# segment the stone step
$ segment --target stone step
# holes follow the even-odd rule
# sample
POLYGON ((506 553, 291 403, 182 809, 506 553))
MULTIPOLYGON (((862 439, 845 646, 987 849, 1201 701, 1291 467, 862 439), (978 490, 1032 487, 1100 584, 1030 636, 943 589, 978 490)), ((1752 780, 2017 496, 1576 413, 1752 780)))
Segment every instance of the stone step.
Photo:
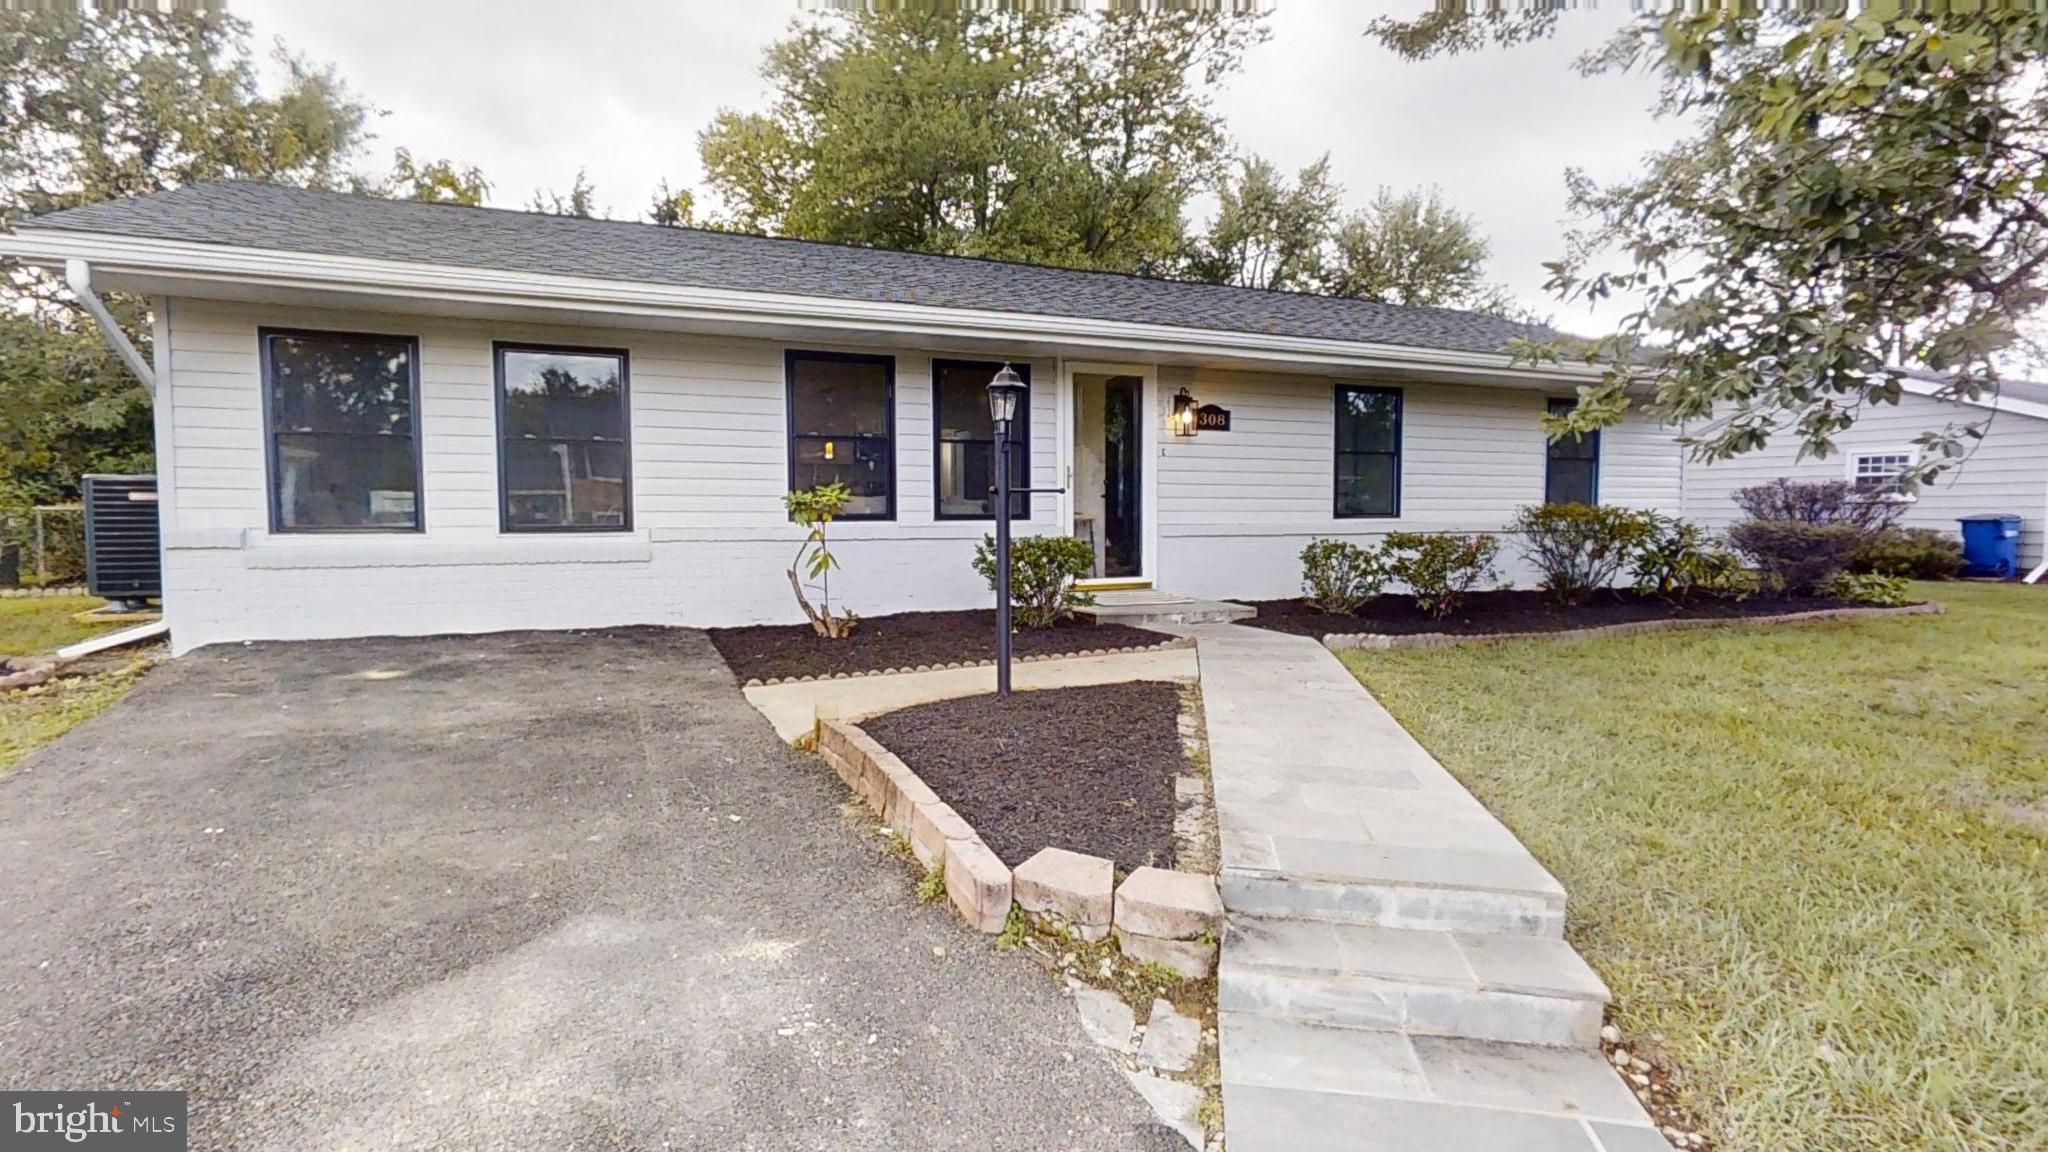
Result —
POLYGON ((1574 1152, 1662 1152, 1668 1148, 1638 1101, 1599 1052, 1364 1030, 1226 1012, 1219 1014, 1221 1073, 1227 1115, 1235 1122, 1233 1152, 1314 1147, 1373 1149, 1568 1149, 1574 1152), (1275 1106, 1292 1132, 1255 1122, 1275 1106))
POLYGON ((1326 878, 1229 868, 1232 853, 1226 836, 1225 868, 1218 879, 1222 900, 1233 917, 1294 919, 1391 928, 1493 933, 1562 939, 1566 910, 1562 890, 1524 891, 1486 889, 1378 878, 1326 878))
POLYGON ((1218 972, 1218 1009, 1315 1023, 1530 1045, 1594 1048, 1609 995, 1604 983, 1567 943, 1557 939, 1511 934, 1486 934, 1335 924, 1320 921, 1234 917, 1229 922, 1218 972))
POLYGON ((1077 610, 1077 615, 1098 623, 1112 623, 1142 628, 1176 628, 1194 625, 1227 623, 1253 618, 1258 613, 1254 607, 1240 604, 1155 593, 1099 593, 1096 605, 1077 610))

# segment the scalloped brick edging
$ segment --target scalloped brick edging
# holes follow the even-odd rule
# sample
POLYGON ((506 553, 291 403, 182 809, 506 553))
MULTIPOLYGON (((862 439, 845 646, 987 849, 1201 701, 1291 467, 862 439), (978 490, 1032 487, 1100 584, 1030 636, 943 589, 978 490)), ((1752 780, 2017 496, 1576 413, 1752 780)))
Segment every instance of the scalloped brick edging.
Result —
MULTIPOLYGON (((853 672, 843 672, 795 677, 750 678, 741 685, 748 688, 821 681, 842 680, 994 666, 994 658, 974 661, 958 661, 853 672)), ((1194 647, 1195 641, 1191 638, 1179 637, 1152 644, 1078 650, 1071 652, 1033 654, 1014 657, 1015 662, 1024 663, 1074 659, 1194 647)))
POLYGON ((1644 633, 1808 621, 1908 615, 1941 615, 1946 607, 1937 601, 1905 606, 1826 609, 1777 615, 1703 619, 1678 619, 1639 621, 1577 629, 1483 634, 1423 633, 1402 635, 1366 633, 1324 635, 1321 642, 1331 651, 1383 651, 1446 647, 1498 641, 1530 639, 1576 639, 1644 633))
MULTIPOLYGON (((914 855, 925 868, 942 867, 947 895, 967 923, 985 934, 1002 932, 1018 895, 1015 874, 989 849, 975 830, 900 759, 856 725, 840 720, 820 719, 813 748, 856 795, 881 816, 886 826, 907 838, 914 855)), ((1214 875, 1141 867, 1113 890, 1113 930, 1121 950, 1135 961, 1164 964, 1191 978, 1201 978, 1213 970, 1222 911, 1214 875)))

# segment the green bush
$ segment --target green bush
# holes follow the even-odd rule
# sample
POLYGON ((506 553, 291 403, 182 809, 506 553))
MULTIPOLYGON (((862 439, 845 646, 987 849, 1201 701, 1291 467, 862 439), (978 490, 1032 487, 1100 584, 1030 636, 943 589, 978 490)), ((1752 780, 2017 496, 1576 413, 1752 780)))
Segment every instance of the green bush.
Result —
POLYGON ((1449 615, 1469 592, 1494 576, 1493 563, 1499 553, 1499 540, 1488 534, 1469 536, 1450 533, 1427 533, 1400 532, 1387 534, 1384 543, 1388 573, 1408 586, 1419 608, 1438 619, 1449 615))
POLYGON ((1855 574, 1845 572, 1837 574, 1823 586, 1822 591, 1831 597, 1879 606, 1896 607, 1911 603, 1910 582, 1906 576, 1871 573, 1855 574))
MULTIPOLYGON (((1029 628, 1049 628, 1078 609, 1094 604, 1094 597, 1074 586, 1093 569, 1094 555, 1086 541, 1068 536, 1025 536, 1011 540, 1011 595, 1016 623, 1029 628)), ((973 566, 993 591, 998 583, 994 539, 986 536, 973 555, 973 566)))
POLYGON ((1337 614, 1352 614, 1362 604, 1380 593, 1388 577, 1384 559, 1377 550, 1363 548, 1350 542, 1336 539, 1314 539, 1302 551, 1304 601, 1322 611, 1337 614))
POLYGON ((1954 578, 1961 569, 1963 553, 1961 541, 1953 534, 1926 528, 1904 529, 1889 527, 1865 540, 1850 556, 1851 572, 1901 576, 1927 580, 1944 580, 1954 578))
POLYGON ((1679 518, 1652 515, 1652 528, 1632 560, 1636 591, 1683 600, 1695 591, 1726 592, 1739 591, 1743 574, 1740 559, 1699 525, 1679 518))
POLYGON ((839 567, 838 559, 829 551, 827 528, 851 499, 851 490, 839 482, 786 493, 783 500, 790 519, 808 530, 796 558, 786 574, 801 608, 817 635, 830 639, 843 639, 851 634, 858 622, 858 614, 848 609, 834 609, 829 588, 830 573, 839 567), (800 568, 813 583, 808 588, 819 593, 819 603, 814 607, 807 594, 807 586, 799 573, 800 568))
POLYGON ((1508 527, 1520 536, 1523 555, 1542 575, 1542 586, 1555 603, 1566 606, 1579 603, 1596 590, 1610 586, 1657 526, 1651 514, 1610 506, 1563 503, 1524 506, 1508 527))
POLYGON ((1792 595, 1816 591, 1847 569, 1851 557, 1867 535, 1853 524, 1781 520, 1748 519, 1730 528, 1729 541, 1756 569, 1763 590, 1780 595, 1792 595))
POLYGON ((1901 510, 1898 504, 1857 493, 1847 482, 1798 482, 1781 480, 1740 490, 1733 497, 1749 516, 1730 529, 1729 540, 1757 569, 1763 588, 1776 594, 1787 595, 1819 591, 1835 576, 1847 570, 1854 552, 1888 529, 1901 510))

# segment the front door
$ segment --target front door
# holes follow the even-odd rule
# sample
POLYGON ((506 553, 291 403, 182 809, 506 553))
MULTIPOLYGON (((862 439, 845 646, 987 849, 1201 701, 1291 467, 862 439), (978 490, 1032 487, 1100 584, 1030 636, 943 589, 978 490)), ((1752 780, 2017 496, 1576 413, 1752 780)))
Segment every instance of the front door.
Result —
POLYGON ((1092 580, 1131 580, 1141 578, 1145 572, 1144 539, 1144 377, 1136 375, 1078 372, 1073 375, 1073 533, 1091 545, 1095 558, 1092 580))

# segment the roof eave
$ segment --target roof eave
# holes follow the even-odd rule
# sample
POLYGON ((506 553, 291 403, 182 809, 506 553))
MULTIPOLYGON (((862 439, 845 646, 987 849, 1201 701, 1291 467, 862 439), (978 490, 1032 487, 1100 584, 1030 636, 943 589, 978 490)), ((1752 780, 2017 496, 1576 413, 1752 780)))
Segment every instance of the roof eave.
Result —
POLYGON ((102 279, 118 284, 123 278, 159 287, 172 280, 187 287, 180 294, 204 296, 211 286, 348 296, 371 306, 380 298, 591 315, 616 325, 631 318, 701 324, 731 331, 792 328, 855 335, 881 332, 936 341, 1005 339, 1125 354, 1343 370, 1416 372, 1468 379, 1576 384, 1600 378, 1600 369, 1585 364, 1517 364, 1510 355, 1068 317, 562 276, 188 242, 91 232, 32 227, 0 237, 0 255, 55 268, 72 258, 91 261, 102 279))

